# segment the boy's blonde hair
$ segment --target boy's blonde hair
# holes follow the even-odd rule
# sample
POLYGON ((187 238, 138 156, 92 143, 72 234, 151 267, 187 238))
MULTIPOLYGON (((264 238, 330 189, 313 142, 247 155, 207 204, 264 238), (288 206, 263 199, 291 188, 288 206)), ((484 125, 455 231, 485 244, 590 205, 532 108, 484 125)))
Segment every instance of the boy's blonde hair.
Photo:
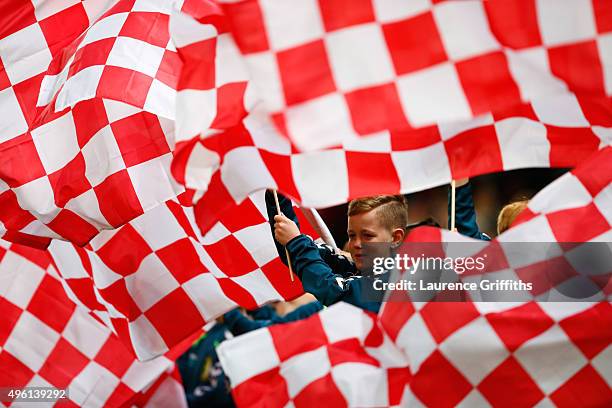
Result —
POLYGON ((378 209, 377 214, 382 226, 391 231, 397 228, 405 228, 408 223, 408 206, 406 198, 402 195, 378 195, 359 198, 351 201, 348 207, 348 217, 378 209))
POLYGON ((497 229, 498 235, 509 229, 512 224, 520 213, 526 208, 528 204, 528 200, 525 199, 508 204, 502 208, 498 216, 497 225, 497 229))

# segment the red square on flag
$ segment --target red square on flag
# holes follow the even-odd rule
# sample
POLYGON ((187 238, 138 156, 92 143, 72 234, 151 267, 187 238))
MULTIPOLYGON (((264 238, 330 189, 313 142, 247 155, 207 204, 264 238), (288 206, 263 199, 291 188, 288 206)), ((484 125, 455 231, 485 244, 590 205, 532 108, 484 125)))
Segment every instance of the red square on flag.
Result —
POLYGON ((88 190, 93 189, 85 174, 86 167, 83 155, 79 152, 73 159, 59 170, 49 175, 48 178, 54 193, 55 204, 59 207, 64 207, 68 201, 80 195, 88 190))
POLYGON ((28 383, 35 373, 32 371, 20 361, 7 352, 5 351, 0 351, 0 367, 4 367, 0 372, 0 387, 19 387, 21 388, 28 384, 28 383))
POLYGON ((66 302, 64 289, 58 280, 46 274, 40 284, 29 304, 27 310, 39 319, 57 332, 62 332, 70 319, 76 306, 73 302, 66 302))
POLYGON ((140 234, 136 231, 132 225, 126 224, 119 230, 115 234, 110 240, 97 251, 97 253, 101 260, 113 271, 124 276, 127 276, 137 271, 144 258, 153 252, 150 247, 140 234))
POLYGON ((287 105, 297 104, 335 91, 335 86, 323 39, 312 42, 277 53, 277 57, 279 70, 287 105))
POLYGON ((224 3, 223 8, 230 21, 231 30, 233 31, 236 42, 242 53, 246 54, 259 52, 268 50, 269 47, 263 15, 258 0, 248 0, 240 2, 224 3))
POLYGON ((168 246, 156 251, 156 254, 177 281, 181 284, 200 274, 208 272, 207 268, 203 265, 195 248, 189 238, 185 238, 175 242, 168 246))
POLYGON ((83 370, 90 360, 82 353, 63 338, 61 336, 56 345, 40 370, 39 375, 54 386, 58 388, 66 388, 77 375, 83 370))
POLYGON ((371 0, 319 0, 319 6, 324 26, 327 31, 331 31, 354 25, 366 23, 375 21, 375 16, 371 0))
POLYGON ((400 75, 416 71, 445 61, 448 59, 439 33, 431 12, 428 12, 411 18, 392 23, 385 24, 382 26, 384 34, 392 59, 397 74, 400 75))
POLYGON ((612 391, 610 387, 598 372, 594 369, 592 365, 586 365, 566 382, 554 392, 550 395, 550 399, 559 407, 574 407, 578 406, 589 407, 601 407, 608 406, 612 398, 612 391))
POLYGON ((222 271, 229 277, 235 277, 244 275, 255 270, 259 267, 251 255, 235 236, 230 235, 214 243, 206 246, 206 251, 218 267, 222 271))
POLYGON ((359 197, 368 195, 371 190, 371 183, 376 183, 376 189, 379 194, 393 194, 400 190, 400 181, 395 167, 390 154, 386 153, 348 152, 345 153, 348 172, 351 176, 349 179, 349 197, 359 197))
POLYGON ((145 315, 150 321, 159 333, 169 347, 179 343, 183 339, 194 331, 204 326, 205 322, 200 313, 189 297, 181 287, 177 289, 165 296, 157 303, 145 312, 145 315), (179 313, 168 314, 172 310, 179 311, 179 313))
POLYGON ((121 378, 128 370, 134 361, 132 354, 128 352, 128 349, 114 336, 109 336, 109 337, 96 356, 95 356, 94 361, 110 371, 118 377, 121 378))
POLYGON ((469 174, 480 174, 503 170, 503 163, 500 148, 494 126, 492 125, 469 130, 454 137, 444 142, 445 149, 449 159, 453 179, 458 179, 469 176, 469 174))
POLYGON ((522 103, 520 92, 509 71, 507 57, 501 52, 494 52, 466 60, 456 63, 457 72, 473 113, 475 115, 505 108, 508 106, 522 103))
POLYGON ((100 232, 83 218, 72 211, 67 209, 61 209, 57 216, 50 222, 46 225, 53 231, 78 245, 85 245, 95 236, 100 232))
POLYGON ((551 72, 566 82, 572 91, 598 94, 605 97, 605 90, 602 63, 601 63, 597 44, 595 40, 576 43, 550 48, 548 51, 551 72))
POLYGON ((545 396, 530 376, 516 360, 511 356, 496 368, 478 385, 478 389, 487 400, 494 406, 533 406, 545 396))
POLYGON ((483 2, 492 33, 498 38, 501 43, 509 47, 518 49, 531 47, 541 45, 542 41, 540 34, 536 5, 536 0, 527 0, 523 1, 496 1, 492 2, 488 1, 483 2))
POLYGON ((148 112, 140 112, 112 123, 111 128, 121 152, 121 155, 126 166, 131 167, 170 152, 170 148, 160 124, 158 117, 148 112))
POLYGON ((40 178, 46 174, 31 135, 27 133, 11 139, 3 143, 2 156, 2 160, 0 160, 0 177, 11 187, 18 187, 30 181, 40 178))
POLYGON ((93 188, 98 199, 101 212, 109 223, 116 228, 128 221, 144 213, 133 186, 127 170, 122 170, 109 176, 100 184, 93 188))
POLYGON ((396 86, 391 83, 388 84, 360 89, 345 94, 354 128, 360 135, 365 135, 389 129, 395 129, 407 127, 408 123, 402 108, 396 86))
POLYGON ((128 15, 119 33, 119 36, 131 37, 162 48, 166 47, 169 41, 170 37, 168 30, 169 22, 169 15, 155 12, 139 12, 131 11, 128 15))
POLYGON ((440 352, 436 350, 424 361, 418 371, 413 377, 411 383, 411 388, 415 396, 426 406, 447 407, 455 406, 474 388, 466 379, 440 352), (435 384, 453 384, 442 392, 436 387, 432 387, 432 381, 435 377, 435 384))
POLYGON ((96 96, 115 100, 130 104, 140 108, 144 107, 147 96, 153 80, 153 78, 149 76, 134 70, 115 66, 105 66, 96 91, 96 96))

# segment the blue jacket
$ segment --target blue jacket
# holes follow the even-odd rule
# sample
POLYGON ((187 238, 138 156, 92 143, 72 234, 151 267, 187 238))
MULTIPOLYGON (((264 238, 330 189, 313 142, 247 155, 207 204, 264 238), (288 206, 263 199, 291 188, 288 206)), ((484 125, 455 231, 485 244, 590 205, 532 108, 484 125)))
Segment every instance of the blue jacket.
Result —
MULTIPOLYGON (((387 274, 378 277, 360 276, 353 262, 341 255, 336 254, 334 250, 326 245, 318 245, 310 238, 302 234, 288 242, 286 247, 291 258, 293 270, 301 281, 305 291, 315 296, 320 303, 326 306, 342 301, 349 303, 361 308, 377 313, 380 308, 383 293, 374 291, 372 287, 375 279, 389 280, 387 274)), ((282 195, 278 195, 282 213, 295 222, 299 226, 298 220, 290 201, 282 195)), ((272 232, 274 232, 274 217, 277 212, 272 193, 266 191, 266 204, 272 232)), ((278 253, 283 263, 287 264, 284 247, 275 240, 278 253)))
POLYGON ((264 327, 291 322, 307 318, 323 309, 323 305, 317 301, 314 301, 299 307, 282 317, 274 313, 273 315, 266 319, 252 319, 246 316, 237 309, 232 310, 224 315, 224 323, 233 335, 236 336, 264 327))
MULTIPOLYGON (((489 241, 491 238, 486 234, 481 232, 477 223, 475 210, 472 195, 472 190, 469 181, 467 184, 456 188, 455 205, 455 225, 459 233, 466 236, 477 239, 489 241)), ((448 223, 449 229, 451 224, 451 190, 449 186, 448 197, 448 223)))

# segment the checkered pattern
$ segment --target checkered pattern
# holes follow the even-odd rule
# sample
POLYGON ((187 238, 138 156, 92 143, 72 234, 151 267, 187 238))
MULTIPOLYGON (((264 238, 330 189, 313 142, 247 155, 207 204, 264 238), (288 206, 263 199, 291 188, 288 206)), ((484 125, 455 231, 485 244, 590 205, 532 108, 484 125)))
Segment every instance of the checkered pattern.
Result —
MULTIPOLYGON (((533 406, 539 404, 562 406, 605 406, 612 403, 612 376, 607 368, 612 362, 612 332, 609 328, 612 309, 609 285, 602 288, 607 297, 601 303, 567 302, 551 285, 565 282, 546 282, 546 271, 564 269, 562 260, 581 250, 579 246, 564 247, 560 243, 558 251, 549 251, 543 259, 517 259, 506 252, 519 242, 566 242, 609 241, 612 219, 608 209, 612 207, 611 148, 607 148, 550 185, 530 200, 529 211, 521 215, 513 227, 485 246, 482 252, 495 256, 495 268, 508 277, 520 278, 534 283, 533 295, 547 299, 557 299, 562 302, 440 302, 412 303, 407 296, 403 302, 387 302, 380 314, 381 323, 393 341, 407 354, 413 375, 406 403, 430 406, 479 405, 533 406), (444 394, 430 385, 442 379, 446 385, 444 394)), ((413 231, 408 239, 412 241, 457 241, 458 235, 444 230, 432 235, 428 229, 413 231)), ((609 272, 601 275, 604 285, 610 280, 609 272)), ((575 271, 566 278, 571 279, 578 275, 575 271)))
POLYGON ((174 159, 172 170, 175 178, 207 184, 205 193, 195 196, 198 224, 204 233, 214 224, 216 215, 254 191, 265 188, 278 189, 306 207, 324 207, 346 202, 357 197, 375 194, 405 194, 448 183, 453 179, 528 167, 572 167, 611 142, 612 112, 607 104, 602 106, 575 97, 557 98, 519 106, 513 109, 461 123, 457 122, 408 132, 382 132, 378 135, 346 143, 340 148, 304 153, 296 152, 288 141, 280 135, 254 111, 242 124, 215 135, 186 142, 174 159))
POLYGON ((184 394, 177 394, 175 386, 154 386, 159 377, 163 381, 168 378, 167 370, 173 371, 174 363, 167 357, 163 356, 147 362, 139 362, 111 331, 70 300, 66 295, 48 252, 33 249, 0 241, 0 311, 3 317, 0 323, 0 387, 18 387, 41 386, 69 389, 69 406, 96 406, 119 407, 138 400, 173 399, 178 406, 185 405, 184 394))
POLYGON ((82 304, 110 327, 127 343, 131 345, 138 358, 147 359, 162 354, 208 322, 237 306, 254 308, 272 300, 292 299, 304 292, 299 281, 291 281, 287 270, 278 257, 265 216, 264 192, 226 213, 207 235, 202 237, 195 226, 193 210, 172 201, 151 210, 120 228, 112 231, 104 231, 94 238, 88 247, 80 248, 64 241, 54 240, 49 249, 68 288, 82 304))
POLYGON ((156 2, 149 0, 121 0, 101 17, 84 33, 77 40, 66 47, 61 54, 52 61, 43 79, 37 102, 38 106, 50 105, 51 110, 57 112, 69 107, 73 107, 80 101, 93 98, 103 98, 120 101, 148 112, 174 120, 174 101, 179 72, 181 65, 175 48, 170 40, 168 26, 172 3, 156 2))
MULTIPOLYGON (((146 0, 122 0, 109 10, 110 4, 88 2, 51 6, 43 5, 32 11, 38 19, 26 27, 15 26, 15 32, 0 40, 1 57, 11 86, 4 93, 19 89, 26 81, 28 94, 2 99, 10 118, 23 118, 22 125, 5 129, 0 137, 0 151, 4 159, 0 165, 0 201, 6 209, 0 216, 0 232, 7 239, 30 245, 48 246, 48 238, 63 238, 83 246, 102 229, 115 228, 184 191, 168 173, 174 144, 174 100, 180 62, 170 40, 168 31, 169 5, 155 4, 146 0), (31 57, 21 48, 10 47, 14 44, 30 44, 31 57), (23 75, 38 75, 24 80, 23 75), (35 31, 39 37, 29 37, 35 31), (29 69, 22 67, 26 61, 29 69), (40 67, 34 63, 40 59, 40 67)), ((25 25, 27 12, 23 11, 20 15, 25 25)), ((24 10, 32 5, 22 4, 24 10)))
POLYGON ((561 406, 608 406, 612 400, 610 388, 612 381, 608 368, 612 360, 612 332, 608 329, 612 310, 610 303, 525 303, 521 305, 498 303, 430 303, 423 305, 404 303, 387 303, 381 318, 384 327, 396 335, 391 338, 406 352, 410 362, 412 380, 404 401, 405 405, 454 406, 461 404, 468 406, 533 406, 537 404, 561 406), (444 392, 431 384, 444 384, 444 392))
POLYGON ((612 94, 611 48, 612 44, 612 28, 607 21, 609 9, 598 0, 573 0, 559 4, 553 1, 437 1, 393 2, 385 0, 299 0, 289 5, 281 1, 255 0, 222 0, 222 5, 235 40, 243 56, 253 83, 278 129, 287 136, 303 151, 338 145, 349 140, 383 131, 407 129, 443 122, 465 120, 553 94, 562 97, 568 89, 583 96, 608 97, 612 94))
POLYGON ((216 3, 209 0, 188 0, 183 3, 181 11, 176 10, 171 16, 170 33, 183 65, 180 75, 178 86, 176 116, 177 124, 176 139, 179 144, 199 135, 206 136, 235 125, 243 119, 252 104, 246 93, 248 74, 236 45, 228 29, 227 22, 220 7, 216 3))
POLYGON ((4 229, 55 238, 61 237, 81 245, 86 243, 102 229, 115 228, 150 209, 180 194, 184 189, 171 178, 170 169, 173 126, 171 121, 122 103, 104 99, 92 99, 78 103, 73 109, 63 112, 47 123, 3 144, 2 149, 3 160, 0 164, 0 176, 5 187, 0 189, 0 199, 8 205, 0 217, 4 229))
POLYGON ((104 12, 112 5, 113 1, 92 1, 32 2, 27 0, 4 2, 0 16, 0 90, 0 104, 4 115, 0 130, 0 144, 26 132, 30 124, 35 120, 36 104, 43 77, 54 57, 61 53, 64 48, 89 28, 97 19, 104 12))
POLYGON ((155 408, 168 407, 187 408, 187 403, 181 377, 177 366, 175 365, 167 370, 152 384, 139 393, 130 401, 130 405, 138 407, 155 408))
POLYGON ((256 405, 280 407, 307 407, 319 404, 324 400, 326 406, 341 407, 386 407, 398 405, 410 375, 406 359, 377 326, 375 316, 348 304, 339 303, 303 321, 275 326, 253 332, 222 343, 217 350, 220 360, 233 388, 232 394, 237 405, 246 407, 256 405), (245 359, 250 360, 249 364, 244 363, 245 359))
MULTIPOLYGON (((540 405, 569 406, 608 406, 612 401, 612 332, 611 328, 612 305, 609 301, 593 302, 412 302, 406 293, 394 292, 396 298, 384 303, 377 320, 370 320, 367 313, 344 304, 338 304, 305 321, 263 329, 227 342, 219 348, 220 359, 232 383, 234 397, 239 406, 248 406, 261 401, 271 406, 310 406, 315 401, 324 400, 335 406, 531 406, 540 405), (343 363, 350 363, 349 368, 342 370, 343 363)), ((531 200, 530 209, 517 224, 492 242, 475 241, 451 232, 430 228, 420 228, 409 234, 408 241, 435 243, 466 241, 481 242, 484 252, 496 256, 495 263, 522 274, 543 261, 536 259, 522 259, 523 265, 508 265, 509 255, 503 252, 513 242, 564 242, 609 241, 611 227, 609 210, 612 206, 610 161, 612 148, 608 147, 547 187, 531 200)), ((565 247, 567 257, 578 247, 565 247)))

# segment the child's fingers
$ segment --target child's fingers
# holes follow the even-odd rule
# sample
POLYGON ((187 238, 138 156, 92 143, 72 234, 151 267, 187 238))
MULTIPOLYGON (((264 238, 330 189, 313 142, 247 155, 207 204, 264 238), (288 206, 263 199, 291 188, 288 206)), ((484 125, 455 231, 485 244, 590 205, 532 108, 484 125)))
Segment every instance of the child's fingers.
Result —
POLYGON ((285 215, 274 215, 274 221, 278 223, 283 221, 287 220, 287 217, 283 216, 285 215))

